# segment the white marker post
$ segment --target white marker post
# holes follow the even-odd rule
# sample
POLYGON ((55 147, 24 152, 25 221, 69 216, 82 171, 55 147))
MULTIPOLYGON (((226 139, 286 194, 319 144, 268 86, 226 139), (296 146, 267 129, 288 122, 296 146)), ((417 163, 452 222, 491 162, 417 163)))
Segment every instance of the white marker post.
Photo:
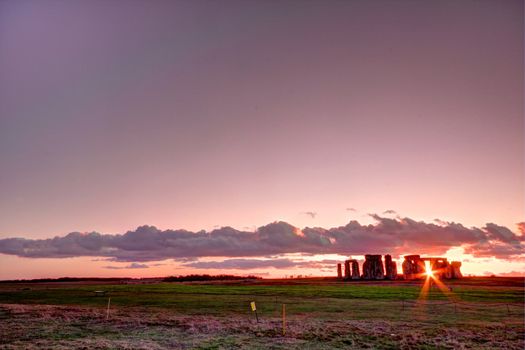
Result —
POLYGON ((257 313, 256 305, 254 301, 253 301, 250 303, 251 309, 255 314, 257 323, 259 323, 259 321, 257 313))

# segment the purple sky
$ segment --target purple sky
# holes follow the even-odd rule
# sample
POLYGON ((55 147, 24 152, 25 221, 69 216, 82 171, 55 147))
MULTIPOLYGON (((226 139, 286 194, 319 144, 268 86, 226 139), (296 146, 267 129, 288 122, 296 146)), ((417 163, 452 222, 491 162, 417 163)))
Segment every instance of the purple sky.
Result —
MULTIPOLYGON (((247 231, 280 219, 299 227, 344 227, 352 219, 366 224, 375 221, 366 214, 394 210, 402 216, 431 223, 435 219, 458 222, 467 227, 496 223, 518 233, 515 224, 525 220, 524 179, 523 1, 144 1, 43 1, 0 1, 0 238, 19 237, 43 239, 76 231, 122 233, 148 223, 162 229, 210 230, 226 225, 247 231)), ((15 258, 0 254, 0 263, 15 258)))

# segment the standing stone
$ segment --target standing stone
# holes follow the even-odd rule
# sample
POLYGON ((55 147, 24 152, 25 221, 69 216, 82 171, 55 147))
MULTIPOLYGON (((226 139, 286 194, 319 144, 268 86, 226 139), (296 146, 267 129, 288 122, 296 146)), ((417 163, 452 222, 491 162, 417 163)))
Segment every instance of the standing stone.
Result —
POLYGON ((351 279, 360 279, 359 265, 357 260, 356 259, 352 259, 351 261, 350 259, 351 267, 351 279))
POLYGON ((447 259, 445 258, 426 258, 421 260, 429 260, 431 269, 433 271, 433 275, 435 278, 442 279, 447 279, 451 278, 451 270, 450 265, 447 259))
POLYGON ((344 268, 345 278, 346 280, 351 279, 351 273, 350 264, 350 260, 345 260, 344 264, 344 268))
POLYGON ((337 266, 337 275, 338 279, 342 279, 342 267, 341 263, 338 263, 337 266))
POLYGON ((458 261, 452 261, 451 264, 451 278, 461 278, 463 277, 461 272, 460 269, 462 263, 458 261))
POLYGON ((382 263, 382 259, 381 255, 365 255, 365 261, 363 265, 363 279, 372 279, 377 280, 384 279, 385 275, 384 272, 384 268, 382 263))
POLYGON ((391 280, 395 280, 397 277, 397 266, 396 262, 392 261, 392 259, 391 255, 385 255, 385 262, 386 278, 391 280))
POLYGON ((425 276, 425 266, 424 262, 419 255, 408 255, 404 257, 404 261, 402 265, 403 274, 405 279, 409 279, 424 278, 425 276))

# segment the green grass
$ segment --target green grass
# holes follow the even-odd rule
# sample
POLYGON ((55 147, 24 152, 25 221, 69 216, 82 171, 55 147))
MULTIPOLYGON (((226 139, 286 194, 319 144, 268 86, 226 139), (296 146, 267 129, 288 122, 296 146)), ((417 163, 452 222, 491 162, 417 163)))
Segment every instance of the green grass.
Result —
MULTIPOLYGON (((96 285, 40 286, 36 285, 30 290, 18 290, 11 285, 7 288, 0 285, 0 303, 15 303, 62 304, 97 306, 102 306, 107 302, 107 298, 94 296, 93 290, 106 290, 115 305, 124 306, 151 306, 167 308, 181 308, 191 310, 197 308, 219 307, 224 309, 233 308, 238 304, 257 298, 265 300, 288 300, 292 301, 325 298, 378 301, 386 301, 417 300, 420 292, 420 286, 370 285, 356 284, 324 285, 309 285, 269 286, 251 285, 245 286, 233 285, 207 285, 203 284, 191 285, 172 283, 162 283, 146 285, 96 285)), ((467 287, 455 287, 453 293, 457 300, 467 302, 522 303, 524 295, 522 289, 516 288, 490 288, 465 286, 467 287)), ((446 296, 438 290, 432 290, 427 299, 432 300, 447 300, 446 296)))

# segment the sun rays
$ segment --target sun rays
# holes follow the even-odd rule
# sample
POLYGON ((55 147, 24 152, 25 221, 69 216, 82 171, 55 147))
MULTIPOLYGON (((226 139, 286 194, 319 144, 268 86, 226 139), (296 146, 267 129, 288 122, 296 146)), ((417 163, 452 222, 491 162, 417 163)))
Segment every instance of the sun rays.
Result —
POLYGON ((456 297, 449 287, 448 287, 440 280, 439 276, 441 276, 443 271, 433 269, 430 261, 425 261, 425 270, 424 274, 426 277, 418 298, 419 301, 426 300, 430 292, 431 292, 432 286, 436 286, 445 296, 445 297, 451 301, 455 301, 456 297))
POLYGON ((433 275, 432 266, 431 268, 430 261, 425 261, 425 272, 427 277, 432 277, 433 275))

